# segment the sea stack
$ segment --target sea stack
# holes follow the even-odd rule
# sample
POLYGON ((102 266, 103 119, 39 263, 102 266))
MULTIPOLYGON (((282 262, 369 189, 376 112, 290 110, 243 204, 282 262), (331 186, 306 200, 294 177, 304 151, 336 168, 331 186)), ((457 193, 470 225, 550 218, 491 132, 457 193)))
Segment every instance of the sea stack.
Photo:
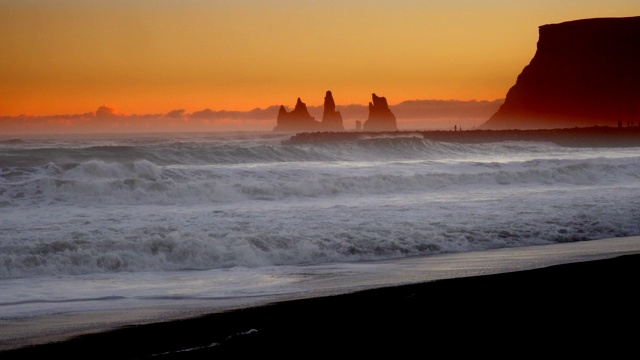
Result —
POLYGON ((374 92, 372 95, 372 102, 369 102, 369 112, 368 119, 363 123, 363 131, 396 131, 397 127, 395 115, 390 111, 387 101, 385 97, 378 97, 374 92))
POLYGON ((277 124, 273 131, 280 132, 295 132, 316 131, 320 129, 320 122, 316 121, 314 117, 312 117, 308 111, 306 104, 298 97, 294 110, 288 112, 282 104, 277 115, 277 124))
POLYGON ((540 26, 537 50, 529 65, 524 68, 513 87, 508 91, 504 103, 488 121, 479 127, 483 129, 526 129, 597 126, 625 126, 640 122, 640 17, 606 18, 585 19, 540 26))
POLYGON ((324 107, 322 121, 321 120, 322 129, 326 131, 344 131, 343 120, 340 112, 335 110, 335 102, 332 95, 332 91, 327 91, 324 100, 324 107))

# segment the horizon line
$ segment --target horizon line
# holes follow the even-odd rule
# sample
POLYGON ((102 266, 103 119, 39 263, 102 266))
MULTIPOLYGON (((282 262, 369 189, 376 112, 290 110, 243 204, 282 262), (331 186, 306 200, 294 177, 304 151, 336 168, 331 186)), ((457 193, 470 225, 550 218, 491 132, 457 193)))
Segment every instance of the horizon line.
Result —
MULTIPOLYGON (((18 115, 4 115, 0 114, 0 118, 37 118, 58 117, 65 116, 63 117, 96 116, 102 109, 110 113, 108 116, 165 116, 175 112, 180 112, 184 115, 192 115, 201 112, 207 111, 218 112, 241 113, 249 113, 253 111, 262 111, 283 106, 290 108, 291 106, 283 103, 279 104, 274 104, 264 107, 255 107, 248 110, 226 109, 213 109, 209 107, 189 112, 183 108, 178 108, 163 112, 123 113, 117 112, 117 107, 104 103, 92 111, 49 114, 41 114, 39 115, 23 113, 18 115)), ((408 99, 389 105, 391 107, 398 106, 410 102, 448 102, 477 103, 486 102, 490 103, 505 100, 505 98, 487 99, 477 99, 463 100, 450 98, 448 99, 408 99)), ((349 103, 340 105, 336 104, 336 108, 340 107, 361 106, 367 108, 368 104, 349 103)), ((308 105, 303 99, 299 97, 307 107, 318 108, 322 108, 325 104, 315 105, 308 105)))

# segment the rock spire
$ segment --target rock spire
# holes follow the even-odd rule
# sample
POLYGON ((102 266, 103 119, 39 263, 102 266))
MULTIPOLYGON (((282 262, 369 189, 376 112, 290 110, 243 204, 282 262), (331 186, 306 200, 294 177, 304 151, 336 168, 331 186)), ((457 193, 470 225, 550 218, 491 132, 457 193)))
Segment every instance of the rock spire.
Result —
POLYGON ((340 112, 335 110, 335 103, 331 91, 327 91, 324 100, 324 107, 322 121, 321 120, 322 129, 326 131, 344 131, 343 120, 340 112))
POLYGON ((396 118, 389 108, 386 97, 378 97, 374 92, 372 95, 372 102, 369 102, 369 113, 368 118, 363 125, 363 130, 368 131, 396 131, 397 129, 396 118))
POLYGON ((289 113, 282 104, 277 115, 277 125, 273 130, 277 132, 293 132, 316 131, 320 129, 320 123, 313 118, 308 111, 306 104, 298 98, 294 109, 289 113))

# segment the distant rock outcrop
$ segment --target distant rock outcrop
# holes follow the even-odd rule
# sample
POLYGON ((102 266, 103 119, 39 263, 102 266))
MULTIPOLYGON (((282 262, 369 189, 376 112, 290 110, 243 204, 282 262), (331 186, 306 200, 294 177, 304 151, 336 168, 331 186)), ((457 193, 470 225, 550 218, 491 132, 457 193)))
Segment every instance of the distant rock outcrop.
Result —
POLYGON ((584 19, 540 26, 536 55, 518 77, 516 83, 508 92, 504 103, 490 119, 479 127, 485 129, 535 129, 567 127, 581 127, 602 125, 609 126, 636 124, 640 121, 640 17, 584 19))
POLYGON ((311 116, 307 109, 306 104, 302 102, 300 98, 298 98, 294 110, 288 112, 282 104, 277 115, 277 124, 273 131, 282 132, 295 132, 316 131, 320 130, 320 122, 316 121, 314 117, 311 116))
POLYGON ((368 119, 363 123, 363 131, 393 131, 397 130, 396 118, 389 108, 387 101, 385 97, 379 97, 374 93, 372 96, 372 102, 369 103, 369 112, 368 119))
POLYGON ((343 120, 340 112, 335 110, 336 106, 331 91, 327 91, 324 100, 324 106, 323 115, 321 123, 322 130, 327 131, 344 131, 343 120))

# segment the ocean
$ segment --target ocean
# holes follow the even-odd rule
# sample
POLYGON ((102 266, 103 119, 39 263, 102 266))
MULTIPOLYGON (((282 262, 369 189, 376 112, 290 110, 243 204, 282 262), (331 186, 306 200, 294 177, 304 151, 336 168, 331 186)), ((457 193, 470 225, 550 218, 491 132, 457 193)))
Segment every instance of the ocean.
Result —
POLYGON ((640 236, 640 148, 571 148, 543 142, 507 142, 463 144, 430 141, 409 133, 401 136, 363 137, 354 141, 301 144, 285 144, 290 135, 267 132, 137 134, 0 137, 0 334, 5 346, 26 339, 39 321, 38 331, 49 336, 60 332, 178 317, 277 299, 304 297, 407 282, 512 270, 574 260, 580 257, 619 254, 637 245, 619 245, 611 239, 640 236), (68 325, 63 330, 41 320, 53 318, 68 325), (570 246, 597 243, 598 249, 570 246), (609 239, 606 244, 592 240, 609 239))

